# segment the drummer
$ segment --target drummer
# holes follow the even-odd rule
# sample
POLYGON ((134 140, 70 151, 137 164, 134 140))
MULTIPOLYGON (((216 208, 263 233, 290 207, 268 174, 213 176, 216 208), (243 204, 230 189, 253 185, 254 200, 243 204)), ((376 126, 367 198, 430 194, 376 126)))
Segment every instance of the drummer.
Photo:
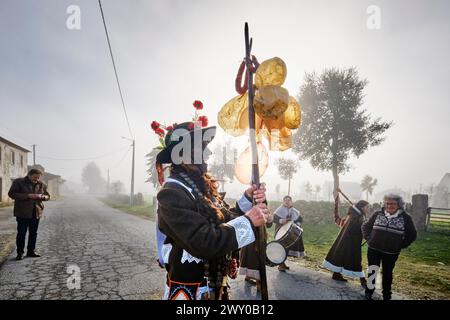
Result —
MULTIPOLYGON (((274 222, 276 226, 275 233, 284 225, 290 222, 293 222, 299 226, 303 223, 303 218, 299 211, 295 208, 293 206, 292 198, 288 195, 283 198, 283 203, 280 207, 275 210, 274 215, 274 222)), ((302 236, 300 236, 298 240, 290 246, 291 247, 286 248, 288 256, 300 258, 306 255, 305 253, 302 236)), ((284 263, 278 266, 279 271, 284 272, 290 268, 284 263)))

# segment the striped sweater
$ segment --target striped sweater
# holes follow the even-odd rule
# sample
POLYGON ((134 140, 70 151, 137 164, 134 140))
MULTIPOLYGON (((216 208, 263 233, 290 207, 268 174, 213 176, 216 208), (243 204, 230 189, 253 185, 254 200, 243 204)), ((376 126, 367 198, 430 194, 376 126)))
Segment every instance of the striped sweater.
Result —
POLYGON ((392 217, 387 217, 383 209, 374 213, 362 227, 363 236, 367 241, 369 247, 382 252, 392 254, 396 254, 400 253, 401 249, 408 247, 412 242, 416 240, 417 233, 411 216, 402 210, 397 214, 392 217))

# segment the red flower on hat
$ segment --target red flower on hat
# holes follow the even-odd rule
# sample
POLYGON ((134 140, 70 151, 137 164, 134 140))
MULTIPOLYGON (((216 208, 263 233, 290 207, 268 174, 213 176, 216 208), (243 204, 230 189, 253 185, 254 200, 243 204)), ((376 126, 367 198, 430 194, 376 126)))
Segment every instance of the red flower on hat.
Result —
POLYGON ((193 124, 195 123, 191 122, 188 124, 188 129, 191 130, 193 130, 195 125, 193 124))
POLYGON ((157 121, 153 121, 151 124, 151 128, 155 131, 160 127, 160 125, 157 121))
POLYGON ((207 116, 200 116, 199 118, 198 116, 198 121, 201 125, 202 127, 206 127, 208 124, 208 120, 207 116))
POLYGON ((155 131, 155 133, 161 137, 164 137, 165 135, 165 133, 163 129, 161 128, 157 128, 155 131))
POLYGON ((203 103, 201 101, 197 100, 195 100, 193 104, 194 108, 197 110, 202 110, 203 108, 203 103))
POLYGON ((166 129, 168 131, 173 131, 174 127, 172 126, 167 126, 166 129))

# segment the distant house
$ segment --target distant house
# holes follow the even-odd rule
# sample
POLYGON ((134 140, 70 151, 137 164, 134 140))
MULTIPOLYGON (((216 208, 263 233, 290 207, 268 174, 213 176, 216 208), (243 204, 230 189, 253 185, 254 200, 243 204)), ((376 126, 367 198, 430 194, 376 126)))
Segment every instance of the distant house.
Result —
POLYGON ((432 197, 432 203, 433 207, 450 208, 450 173, 446 173, 438 184, 432 197))
POLYGON ((48 191, 52 197, 56 196, 60 196, 60 192, 61 186, 65 181, 66 180, 62 179, 60 175, 53 174, 48 172, 46 172, 44 167, 38 164, 33 166, 28 166, 28 170, 33 169, 31 168, 36 168, 42 171, 43 175, 41 179, 47 186, 48 191))
POLYGON ((0 202, 9 202, 13 201, 7 195, 13 180, 17 178, 26 176, 27 172, 27 168, 28 154, 30 151, 0 136, 0 202))

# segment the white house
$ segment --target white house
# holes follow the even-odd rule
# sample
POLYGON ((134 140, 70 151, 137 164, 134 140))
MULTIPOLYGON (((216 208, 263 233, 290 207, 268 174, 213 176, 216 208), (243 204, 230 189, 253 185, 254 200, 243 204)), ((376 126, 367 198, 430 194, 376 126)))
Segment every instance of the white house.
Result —
POLYGON ((450 173, 446 173, 441 180, 437 186, 435 191, 432 197, 432 204, 434 207, 449 208, 450 208, 450 173))
POLYGON ((17 178, 26 176, 27 172, 27 162, 28 154, 30 151, 0 136, 0 202, 8 202, 12 201, 8 196, 8 192, 13 180, 17 178))

